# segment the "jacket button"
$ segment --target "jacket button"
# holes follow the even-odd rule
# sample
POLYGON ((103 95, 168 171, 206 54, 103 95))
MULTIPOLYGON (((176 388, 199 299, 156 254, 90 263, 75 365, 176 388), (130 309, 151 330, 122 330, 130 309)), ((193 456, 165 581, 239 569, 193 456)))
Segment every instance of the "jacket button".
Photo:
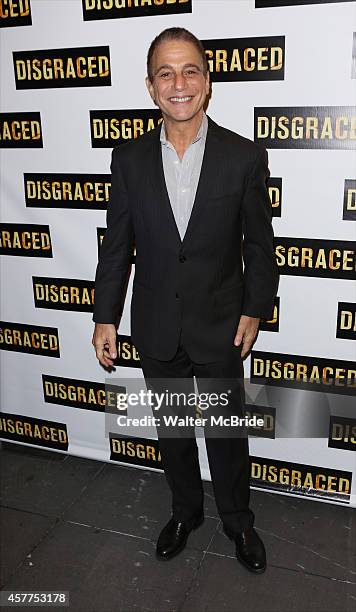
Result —
POLYGON ((183 254, 182 253, 179 257, 179 261, 182 263, 186 261, 186 256, 183 254))
POLYGON ((179 293, 176 293, 175 296, 178 300, 179 298, 179 293))

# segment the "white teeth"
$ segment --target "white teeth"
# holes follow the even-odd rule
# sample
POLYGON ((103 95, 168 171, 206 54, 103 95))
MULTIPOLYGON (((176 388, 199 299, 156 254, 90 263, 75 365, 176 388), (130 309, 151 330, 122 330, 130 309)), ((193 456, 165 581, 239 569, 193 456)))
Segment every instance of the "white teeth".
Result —
POLYGON ((189 96, 188 97, 180 98, 171 98, 171 101, 176 102, 185 102, 191 99, 193 97, 189 96))

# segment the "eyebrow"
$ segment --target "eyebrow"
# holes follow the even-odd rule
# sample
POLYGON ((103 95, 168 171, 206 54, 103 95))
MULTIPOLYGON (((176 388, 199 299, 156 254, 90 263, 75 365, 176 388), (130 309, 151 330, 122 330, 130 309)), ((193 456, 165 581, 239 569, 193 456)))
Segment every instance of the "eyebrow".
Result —
MULTIPOLYGON (((168 64, 163 64, 165 65, 162 65, 155 71, 154 76, 155 76, 163 69, 173 69, 173 67, 172 66, 168 64)), ((183 66, 183 69, 190 68, 188 67, 193 67, 197 69, 198 71, 202 72, 202 68, 197 65, 193 63, 188 63, 183 66)))

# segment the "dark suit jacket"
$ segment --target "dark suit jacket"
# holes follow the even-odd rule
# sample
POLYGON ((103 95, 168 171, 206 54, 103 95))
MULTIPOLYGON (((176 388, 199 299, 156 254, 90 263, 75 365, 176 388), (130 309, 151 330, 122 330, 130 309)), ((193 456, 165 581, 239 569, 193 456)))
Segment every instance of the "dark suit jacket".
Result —
POLYGON ((194 362, 203 363, 219 360, 232 344, 241 314, 267 319, 271 317, 278 284, 278 271, 274 253, 271 205, 266 185, 269 174, 266 150, 260 145, 218 125, 208 117, 208 131, 201 173, 193 209, 183 242, 178 232, 165 184, 160 143, 160 126, 138 138, 114 149, 111 162, 112 184, 107 213, 107 230, 101 247, 95 282, 95 300, 93 321, 116 324, 124 299, 133 241, 136 246, 136 259, 131 308, 131 337, 138 351, 160 360, 170 360, 178 348, 181 332, 185 347, 194 362))

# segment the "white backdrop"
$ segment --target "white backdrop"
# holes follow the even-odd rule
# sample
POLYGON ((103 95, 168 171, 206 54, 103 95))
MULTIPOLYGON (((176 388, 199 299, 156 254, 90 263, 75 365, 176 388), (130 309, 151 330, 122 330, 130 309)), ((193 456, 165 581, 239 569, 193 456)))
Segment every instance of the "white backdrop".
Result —
MULTIPOLYGON (((186 14, 89 21, 84 21, 81 0, 31 0, 32 25, 1 29, 1 112, 37 111, 41 113, 43 149, 1 149, 1 223, 48 224, 51 232, 53 258, 1 256, 1 321, 58 328, 61 358, 1 350, 1 403, 3 412, 67 424, 69 454, 110 461, 109 441, 105 436, 103 412, 47 403, 43 399, 42 374, 104 383, 105 373, 96 360, 91 343, 93 328, 91 313, 35 308, 31 276, 56 277, 93 280, 97 261, 96 227, 105 227, 105 211, 25 207, 23 173, 110 173, 111 148, 91 148, 89 111, 101 109, 150 109, 153 105, 144 85, 147 47, 158 32, 173 25, 185 26, 203 40, 285 35, 285 80, 214 83, 208 113, 217 123, 254 139, 253 107, 353 106, 356 100, 355 80, 351 77, 352 34, 356 27, 354 2, 256 9, 253 0, 193 0, 193 12, 186 14), (12 52, 17 51, 109 45, 111 64, 111 86, 16 90, 12 52)), ((275 236, 351 241, 355 239, 355 222, 342 220, 343 181, 356 178, 356 150, 270 149, 269 156, 271 175, 283 179, 283 214, 273 220, 275 236)), ((331 359, 355 361, 355 349, 353 340, 335 338, 337 301, 355 302, 355 283, 350 280, 281 275, 278 294, 281 299, 279 333, 261 331, 254 349, 265 352, 315 356, 331 359)), ((250 451, 253 456, 344 471, 353 472, 353 489, 347 502, 356 507, 356 471, 354 451, 329 448, 327 439, 271 439, 251 437, 250 451)), ((132 276, 119 333, 130 335, 129 312, 132 276)), ((204 445, 200 439, 202 474, 209 479, 204 445)), ((142 371, 132 368, 117 368, 115 375, 135 376, 142 371)), ((329 399, 334 406, 340 406, 340 396, 332 395, 329 399)), ((250 372, 249 357, 245 363, 245 376, 250 372)), ((19 442, 31 444, 31 440, 23 436, 19 442)))

